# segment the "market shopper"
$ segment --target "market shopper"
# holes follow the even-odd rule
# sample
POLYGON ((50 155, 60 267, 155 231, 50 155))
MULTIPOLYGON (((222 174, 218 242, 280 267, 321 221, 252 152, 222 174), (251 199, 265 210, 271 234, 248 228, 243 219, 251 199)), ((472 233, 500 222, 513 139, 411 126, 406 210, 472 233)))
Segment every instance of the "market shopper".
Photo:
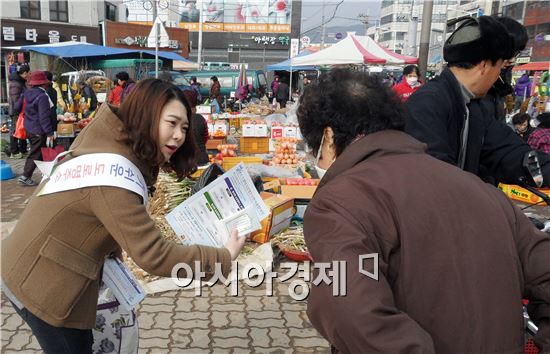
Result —
POLYGON ((420 76, 420 71, 416 65, 409 65, 404 68, 401 82, 397 84, 392 87, 394 91, 400 98, 403 103, 415 92, 423 85, 419 80, 420 76))
POLYGON ((208 126, 205 118, 201 115, 196 112, 197 100, 197 96, 195 91, 189 90, 184 90, 183 92, 191 108, 192 114, 192 118, 193 136, 198 148, 196 156, 196 161, 198 165, 204 165, 208 163, 209 159, 208 154, 206 148, 206 144, 209 138, 208 126))
POLYGON ((545 152, 550 154, 550 112, 546 112, 537 116, 539 123, 537 127, 528 138, 528 142, 531 147, 536 150, 545 152))
POLYGON ((122 90, 120 102, 122 103, 127 96, 131 93, 134 88, 136 84, 134 80, 132 80, 127 72, 123 71, 116 74, 116 77, 118 81, 118 83, 122 88, 122 90))
POLYGON ((297 111, 298 122, 305 141, 320 158, 316 168, 323 177, 304 215, 304 232, 306 244, 315 264, 307 311, 311 323, 332 345, 333 352, 350 353, 520 353, 524 340, 521 298, 528 298, 538 305, 531 314, 540 327, 535 342, 543 352, 550 350, 550 326, 547 309, 550 304, 550 238, 536 229, 524 215, 502 193, 473 175, 425 154, 426 146, 403 132, 406 114, 398 99, 379 78, 344 69, 334 69, 306 88, 297 111))
MULTIPOLYGON (((439 76, 425 84, 405 102, 409 115, 406 126, 406 132, 428 145, 428 153, 436 157, 477 175, 492 183, 501 182, 515 184, 521 179, 531 180, 530 176, 523 166, 524 157, 533 150, 506 125, 488 114, 480 100, 487 92, 497 79, 505 62, 515 56, 513 39, 503 25, 493 17, 482 16, 477 19, 469 18, 464 20, 446 42, 444 48, 444 57, 448 65, 439 76)), ((544 183, 550 186, 550 156, 539 152, 538 156, 543 169, 544 183)))
POLYGON ((26 81, 30 71, 29 65, 21 65, 17 70, 10 75, 8 84, 9 98, 9 105, 8 113, 11 118, 10 135, 10 157, 17 158, 22 158, 27 152, 27 143, 26 139, 18 139, 13 136, 18 118, 19 113, 14 109, 16 104, 26 89, 26 81))
POLYGON ((512 118, 512 123, 514 127, 515 132, 526 142, 528 141, 529 137, 534 130, 530 123, 531 118, 530 118, 529 114, 525 113, 516 113, 512 118))
MULTIPOLYGON (((191 110, 181 91, 174 85, 154 79, 147 79, 140 82, 119 108, 102 105, 96 116, 71 145, 71 152, 54 171, 59 171, 72 162, 93 167, 81 169, 81 187, 69 190, 56 190, 48 194, 32 196, 13 232, 2 243, 1 266, 3 290, 19 314, 31 328, 45 354, 92 353, 92 329, 96 323, 96 308, 102 268, 106 256, 120 253, 122 247, 142 269, 151 274, 170 278, 173 266, 183 262, 194 266, 194 261, 199 261, 200 269, 208 278, 212 276, 217 262, 221 264, 221 272, 227 277, 233 260, 237 257, 244 244, 244 238, 238 238, 235 230, 223 249, 198 245, 184 246, 165 240, 145 209, 147 190, 153 186, 160 168, 172 169, 181 179, 195 170, 195 146, 192 134, 186 134, 192 128, 191 110), (90 176, 97 173, 111 176, 104 180, 92 180, 90 176), (135 182, 122 182, 128 177, 135 182)), ((38 187, 43 188, 59 185, 56 175, 38 187)))
POLYGON ((211 102, 216 101, 215 104, 219 105, 218 106, 216 110, 217 110, 218 113, 221 109, 221 95, 220 97, 221 91, 221 86, 217 77, 216 76, 212 76, 210 80, 211 80, 211 85, 209 91, 209 95, 211 102))
POLYGON ((29 77, 28 84, 31 88, 25 91, 16 104, 15 111, 20 111, 24 109, 24 127, 27 134, 27 138, 30 142, 30 150, 24 165, 23 173, 18 180, 19 184, 26 186, 36 186, 37 184, 32 178, 36 165, 34 160, 42 160, 41 148, 52 145, 54 140, 54 126, 52 125, 51 110, 54 105, 46 91, 50 84, 50 82, 43 71, 33 71, 29 77))
POLYGON ((277 97, 277 94, 280 83, 280 78, 277 74, 276 76, 275 74, 274 79, 271 84, 271 91, 273 95, 273 97, 277 97))
POLYGON ((93 88, 88 85, 84 79, 79 79, 77 83, 80 95, 84 100, 87 106, 87 111, 83 112, 86 117, 97 109, 98 102, 97 97, 93 88))
POLYGON ((288 100, 289 98, 289 91, 290 89, 288 84, 285 80, 281 80, 278 86, 277 90, 276 99, 279 104, 280 104, 280 108, 285 108, 288 100))
POLYGON ((516 111, 520 109, 522 105, 525 100, 529 100, 531 95, 531 88, 532 84, 529 77, 529 73, 527 71, 518 79, 514 88, 514 110, 516 111))
POLYGON ((201 104, 203 100, 202 95, 200 91, 201 85, 198 81, 196 76, 192 76, 189 81, 190 83, 191 88, 196 92, 197 98, 197 103, 200 104, 201 104))
POLYGON ((114 106, 119 106, 121 102, 122 88, 122 86, 118 83, 118 79, 114 78, 116 79, 112 81, 114 86, 111 90, 109 94, 108 101, 108 103, 114 106))
MULTIPOLYGON (((506 97, 514 93, 514 88, 511 84, 512 76, 512 69, 514 65, 515 58, 521 51, 525 49, 528 39, 526 28, 517 21, 509 17, 500 16, 495 19, 505 27, 507 31, 513 39, 514 50, 514 57, 510 60, 506 61, 499 76, 486 95, 481 100, 489 115, 506 124, 506 115, 507 111, 512 111, 505 109, 506 103, 505 104, 506 97)), ((510 100, 514 99, 510 96, 510 100)))
POLYGON ((48 86, 46 89, 46 93, 47 93, 50 100, 54 104, 50 108, 50 117, 52 128, 55 132, 57 125, 57 110, 58 94, 56 90, 54 89, 53 84, 53 75, 52 73, 48 71, 44 71, 45 75, 49 82, 48 86))

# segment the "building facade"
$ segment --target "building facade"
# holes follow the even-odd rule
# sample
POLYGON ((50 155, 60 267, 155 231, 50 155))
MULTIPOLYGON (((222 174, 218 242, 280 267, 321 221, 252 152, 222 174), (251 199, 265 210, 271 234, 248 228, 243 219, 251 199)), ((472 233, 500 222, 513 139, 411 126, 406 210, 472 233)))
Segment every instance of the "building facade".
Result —
POLYGON ((527 30, 529 41, 523 57, 524 62, 533 62, 550 61, 550 1, 525 1, 523 23, 527 30))
MULTIPOLYGON (((204 1, 203 22, 202 64, 236 65, 240 63, 246 63, 250 69, 264 69, 267 65, 282 61, 289 58, 291 38, 300 38, 302 4, 302 0, 259 0, 249 1, 227 0, 204 1)), ((165 23, 167 27, 177 27, 189 29, 189 45, 190 49, 189 60, 198 61, 199 23, 199 14, 196 0, 180 0, 178 1, 160 1, 157 11, 159 16, 165 23)), ((125 1, 128 8, 128 22, 145 24, 153 22, 153 9, 141 0, 125 1)))
POLYGON ((122 0, 102 1, 52 0, 18 1, 9 0, 0 2, 2 21, 2 47, 53 43, 73 40, 98 44, 102 44, 98 25, 100 21, 107 19, 126 22, 126 9, 122 0))

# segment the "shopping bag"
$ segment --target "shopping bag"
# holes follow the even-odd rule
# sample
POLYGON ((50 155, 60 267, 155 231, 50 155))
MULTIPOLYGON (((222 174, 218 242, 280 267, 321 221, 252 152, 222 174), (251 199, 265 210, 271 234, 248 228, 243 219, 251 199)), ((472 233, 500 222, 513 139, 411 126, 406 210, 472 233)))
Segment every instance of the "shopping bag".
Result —
POLYGON ((94 341, 92 349, 94 354, 112 353, 125 354, 137 354, 139 341, 139 328, 136 314, 134 310, 128 311, 123 308, 116 299, 109 288, 102 282, 100 287, 96 317, 96 324, 93 330, 93 337, 94 341))
POLYGON ((214 106, 215 110, 215 113, 220 113, 220 109, 221 110, 218 102, 217 99, 212 99, 211 104, 209 105, 214 106))
POLYGON ((26 103, 26 99, 23 99, 23 102, 21 111, 17 119, 16 126, 15 130, 13 134, 14 137, 19 139, 24 140, 27 138, 26 131, 24 127, 24 114, 26 103))
POLYGON ((42 148, 41 149, 42 157, 42 161, 46 161, 46 162, 55 160, 56 157, 61 153, 65 151, 65 150, 64 146, 58 145, 53 148, 48 147, 42 148))

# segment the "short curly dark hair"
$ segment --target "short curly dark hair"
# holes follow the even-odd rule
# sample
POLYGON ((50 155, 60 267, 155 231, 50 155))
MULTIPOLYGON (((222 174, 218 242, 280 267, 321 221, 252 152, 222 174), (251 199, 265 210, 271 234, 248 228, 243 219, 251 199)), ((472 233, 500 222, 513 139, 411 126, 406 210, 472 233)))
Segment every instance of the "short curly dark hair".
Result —
POLYGON ((334 142, 336 146, 336 154, 340 155, 351 142, 358 136, 362 134, 369 134, 385 130, 404 130, 406 113, 400 101, 390 88, 382 82, 380 78, 348 69, 334 69, 319 78, 318 82, 312 83, 306 87, 297 111, 297 115, 301 133, 309 147, 316 151, 318 151, 325 127, 331 127, 334 133, 334 142))

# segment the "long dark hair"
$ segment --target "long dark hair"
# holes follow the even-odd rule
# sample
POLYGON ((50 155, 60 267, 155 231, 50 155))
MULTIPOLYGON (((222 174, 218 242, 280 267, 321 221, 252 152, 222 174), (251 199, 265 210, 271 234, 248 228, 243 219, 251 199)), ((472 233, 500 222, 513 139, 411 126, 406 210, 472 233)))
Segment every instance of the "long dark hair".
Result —
POLYGON ((157 171, 161 167, 174 170, 180 180, 197 170, 195 161, 196 147, 193 134, 187 134, 184 143, 171 157, 168 163, 164 163, 164 158, 158 146, 160 117, 163 109, 171 100, 178 100, 184 105, 189 123, 189 131, 192 131, 192 114, 191 108, 181 90, 172 84, 158 79, 147 79, 139 82, 123 102, 117 112, 124 125, 125 140, 132 148, 138 158, 149 163, 151 168, 157 171))

